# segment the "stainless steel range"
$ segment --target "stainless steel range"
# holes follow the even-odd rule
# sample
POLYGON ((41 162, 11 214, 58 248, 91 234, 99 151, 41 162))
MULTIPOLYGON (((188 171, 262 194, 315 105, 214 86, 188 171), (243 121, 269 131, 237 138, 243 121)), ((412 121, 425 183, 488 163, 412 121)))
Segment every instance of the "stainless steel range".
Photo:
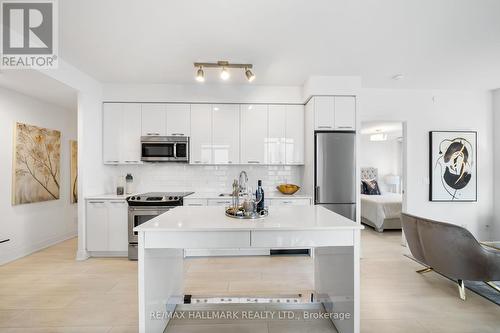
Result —
POLYGON ((127 200, 129 206, 128 215, 128 242, 129 240, 128 257, 131 260, 138 260, 138 252, 137 248, 138 240, 137 232, 133 231, 134 227, 146 222, 178 206, 182 206, 184 197, 193 193, 194 192, 153 192, 130 196, 127 200))

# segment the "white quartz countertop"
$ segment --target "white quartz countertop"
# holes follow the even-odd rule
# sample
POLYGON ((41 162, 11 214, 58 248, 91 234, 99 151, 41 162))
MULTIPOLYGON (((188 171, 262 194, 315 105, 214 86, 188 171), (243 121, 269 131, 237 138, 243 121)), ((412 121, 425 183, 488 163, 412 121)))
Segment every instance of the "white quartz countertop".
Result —
MULTIPOLYGON (((272 199, 274 198, 279 199, 312 199, 312 196, 304 194, 297 193, 292 195, 286 195, 281 193, 277 191, 271 192, 265 192, 265 198, 272 199)), ((196 192, 184 198, 186 199, 224 199, 226 198, 231 200, 231 196, 220 196, 220 193, 208 192, 196 192)))
POLYGON ((271 207, 269 211, 269 216, 262 219, 252 220, 241 220, 225 216, 225 212, 223 207, 204 206, 195 207, 191 206, 181 206, 173 209, 134 228, 134 231, 154 232, 155 231, 213 231, 246 230, 250 231, 261 230, 299 230, 304 231, 308 230, 357 229, 364 229, 362 226, 348 219, 321 206, 303 206, 271 207))

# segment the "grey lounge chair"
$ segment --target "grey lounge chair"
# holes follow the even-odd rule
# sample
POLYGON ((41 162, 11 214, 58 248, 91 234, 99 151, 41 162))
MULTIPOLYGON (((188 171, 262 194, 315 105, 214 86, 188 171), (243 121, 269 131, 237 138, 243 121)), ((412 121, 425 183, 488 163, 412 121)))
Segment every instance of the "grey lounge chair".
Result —
POLYGON ((409 248, 414 258, 427 267, 416 272, 424 273, 434 270, 448 277, 458 281, 460 298, 465 301, 465 291, 464 280, 483 281, 500 293, 500 288, 491 282, 500 280, 500 251, 482 246, 467 229, 452 224, 435 221, 402 213, 402 225, 409 248))

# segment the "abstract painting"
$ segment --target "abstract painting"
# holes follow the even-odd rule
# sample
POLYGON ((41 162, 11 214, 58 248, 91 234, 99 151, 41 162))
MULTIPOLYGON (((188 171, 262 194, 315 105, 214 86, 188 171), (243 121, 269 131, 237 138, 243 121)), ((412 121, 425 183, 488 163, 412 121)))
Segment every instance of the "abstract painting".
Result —
POLYGON ((79 202, 78 201, 78 185, 77 187, 78 179, 77 175, 78 173, 78 146, 77 141, 70 140, 70 158, 71 156, 70 163, 70 200, 72 204, 79 202))
POLYGON ((39 202, 59 199, 60 193, 60 151, 61 135, 60 131, 48 129, 21 123, 16 123, 15 127, 14 142, 13 173, 12 204, 15 205, 39 202))
POLYGON ((430 135, 430 201, 460 202, 469 201, 477 201, 477 132, 469 131, 433 131, 429 133, 430 135))

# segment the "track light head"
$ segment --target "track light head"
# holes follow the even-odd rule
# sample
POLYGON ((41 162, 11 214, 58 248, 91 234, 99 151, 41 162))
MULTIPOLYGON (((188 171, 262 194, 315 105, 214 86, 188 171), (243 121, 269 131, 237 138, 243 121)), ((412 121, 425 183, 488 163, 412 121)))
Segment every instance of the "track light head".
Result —
POLYGON ((222 72, 221 70, 220 76, 222 80, 228 80, 230 78, 230 74, 226 67, 222 67, 222 72))
POLYGON ((255 75, 250 69, 246 68, 245 70, 245 74, 248 81, 251 82, 255 79, 255 75))
POLYGON ((204 82, 205 80, 204 72, 202 67, 201 65, 197 71, 196 78, 196 80, 199 82, 204 82))

